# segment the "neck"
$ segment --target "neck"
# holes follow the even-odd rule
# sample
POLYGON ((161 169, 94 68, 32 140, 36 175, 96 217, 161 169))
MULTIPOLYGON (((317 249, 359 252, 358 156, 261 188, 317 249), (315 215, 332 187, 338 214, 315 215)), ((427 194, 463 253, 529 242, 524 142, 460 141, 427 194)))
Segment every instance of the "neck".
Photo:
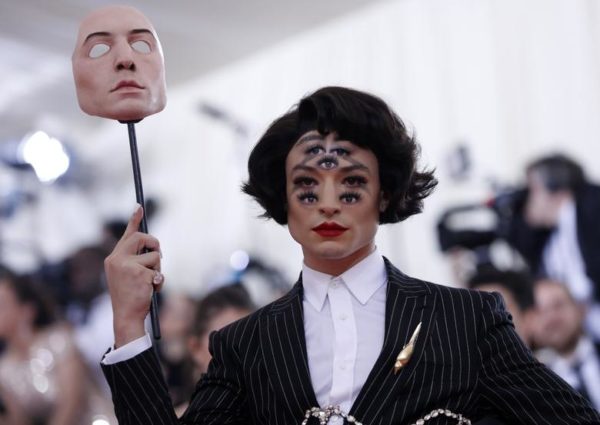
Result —
POLYGON ((557 352, 559 353, 561 357, 568 358, 574 354, 577 347, 582 336, 582 332, 579 332, 570 339, 561 347, 557 348, 557 352))
POLYGON ((339 276, 357 264, 375 251, 375 244, 370 244, 348 256, 341 258, 315 258, 305 255, 304 260, 305 264, 312 269, 332 276, 339 276))

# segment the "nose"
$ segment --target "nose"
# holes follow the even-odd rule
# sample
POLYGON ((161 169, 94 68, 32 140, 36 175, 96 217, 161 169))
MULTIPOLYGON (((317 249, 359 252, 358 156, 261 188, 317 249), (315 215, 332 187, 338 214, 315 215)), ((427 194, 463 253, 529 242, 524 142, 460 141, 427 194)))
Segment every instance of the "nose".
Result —
POLYGON ((340 202, 337 196, 334 184, 330 182, 326 182, 324 186, 320 201, 319 212, 323 215, 328 218, 332 217, 340 212, 340 202))
POLYGON ((133 51, 130 45, 126 42, 122 42, 117 46, 115 46, 116 50, 115 55, 115 66, 116 70, 126 70, 135 71, 136 67, 135 62, 133 56, 133 51))

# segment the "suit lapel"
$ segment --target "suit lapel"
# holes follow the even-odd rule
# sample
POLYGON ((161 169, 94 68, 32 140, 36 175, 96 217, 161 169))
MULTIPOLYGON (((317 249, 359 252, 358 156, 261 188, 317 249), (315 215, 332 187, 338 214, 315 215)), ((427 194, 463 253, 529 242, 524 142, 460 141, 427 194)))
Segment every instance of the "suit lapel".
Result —
POLYGON ((388 277, 388 282, 386 303, 385 334, 384 342, 381 353, 376 362, 353 406, 350 413, 363 423, 374 423, 376 418, 390 402, 397 400, 402 390, 408 382, 420 359, 434 319, 435 301, 435 296, 431 294, 426 286, 407 277, 394 267, 386 258, 385 260, 388 277), (395 375, 393 368, 397 356, 408 342, 420 321, 422 323, 420 332, 415 344, 415 349, 408 363, 395 375))
POLYGON ((277 397, 293 416, 301 422, 307 408, 319 406, 311 383, 307 359, 306 343, 304 330, 301 280, 292 289, 285 297, 274 303, 269 313, 262 318, 261 347, 266 364, 269 369, 268 378, 277 397))

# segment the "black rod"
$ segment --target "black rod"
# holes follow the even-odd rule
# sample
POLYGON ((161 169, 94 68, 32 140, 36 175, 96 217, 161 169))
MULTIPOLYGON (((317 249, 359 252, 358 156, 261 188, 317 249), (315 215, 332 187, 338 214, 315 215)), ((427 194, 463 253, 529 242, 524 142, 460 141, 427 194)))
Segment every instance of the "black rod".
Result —
MULTIPOLYGON (((137 203, 141 205, 144 208, 143 215, 139 230, 144 233, 148 233, 146 217, 146 213, 140 169, 135 128, 135 122, 127 122, 128 131, 132 163, 134 181, 137 203)), ((150 313, 153 336, 155 340, 159 340, 161 336, 158 314, 157 292, 153 289, 153 293, 151 298, 150 313)))

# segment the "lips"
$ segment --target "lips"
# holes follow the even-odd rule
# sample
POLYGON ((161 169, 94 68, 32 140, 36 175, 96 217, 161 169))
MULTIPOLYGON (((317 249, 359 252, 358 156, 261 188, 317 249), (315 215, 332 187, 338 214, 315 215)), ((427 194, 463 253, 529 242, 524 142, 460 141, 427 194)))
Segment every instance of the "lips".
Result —
POLYGON ((114 92, 118 90, 126 88, 131 88, 142 89, 145 87, 132 80, 122 80, 115 86, 109 91, 114 92))
POLYGON ((325 222, 317 226, 312 229, 314 231, 322 237, 330 238, 331 237, 335 237, 339 236, 349 229, 334 222, 325 222))

